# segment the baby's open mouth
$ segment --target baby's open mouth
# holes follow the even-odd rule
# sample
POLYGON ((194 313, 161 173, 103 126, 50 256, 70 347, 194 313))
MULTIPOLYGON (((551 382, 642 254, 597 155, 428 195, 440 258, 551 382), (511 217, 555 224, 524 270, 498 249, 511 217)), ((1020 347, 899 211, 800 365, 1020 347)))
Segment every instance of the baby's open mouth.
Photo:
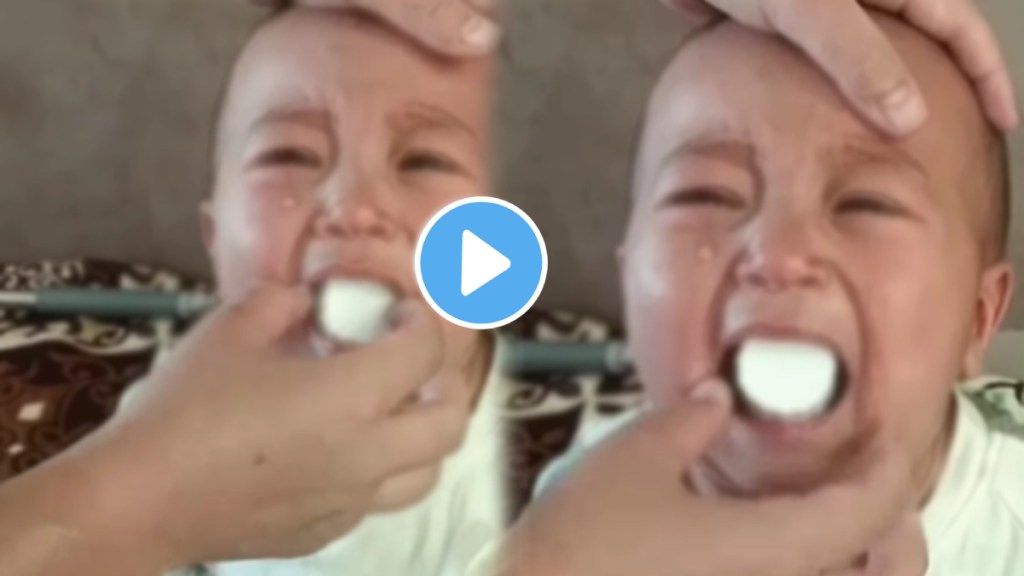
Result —
POLYGON ((772 338, 750 336, 737 340, 726 347, 719 368, 720 374, 735 393, 737 409, 742 417, 753 420, 804 423, 826 418, 841 402, 848 391, 850 374, 847 362, 835 348, 819 341, 797 338, 772 338))

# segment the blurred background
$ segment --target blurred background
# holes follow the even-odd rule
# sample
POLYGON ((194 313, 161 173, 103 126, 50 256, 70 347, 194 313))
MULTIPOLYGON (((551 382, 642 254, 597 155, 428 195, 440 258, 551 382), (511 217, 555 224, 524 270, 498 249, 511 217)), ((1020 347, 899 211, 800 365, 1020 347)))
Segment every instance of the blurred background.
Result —
MULTIPOLYGON (((200 240, 196 206, 208 187, 210 138, 215 103, 229 66, 246 33, 263 12, 241 0, 49 0, 45 2, 7 2, 0 27, 0 263, 88 257, 147 263, 202 278, 208 271, 200 240)), ((540 305, 616 317, 618 304, 613 254, 623 226, 629 169, 642 106, 657 73, 686 31, 670 12, 653 0, 508 0, 509 40, 503 50, 499 112, 501 193, 533 215, 548 241, 551 275, 540 305)), ((999 34, 1019 82, 1024 82, 1024 37, 1013 32, 1024 19, 1024 4, 1016 0, 981 0, 999 34)), ((1024 156, 1024 139, 1017 133, 1012 156, 1018 180, 1013 248, 1020 273, 1020 292, 1010 325, 1024 330, 1024 156)))

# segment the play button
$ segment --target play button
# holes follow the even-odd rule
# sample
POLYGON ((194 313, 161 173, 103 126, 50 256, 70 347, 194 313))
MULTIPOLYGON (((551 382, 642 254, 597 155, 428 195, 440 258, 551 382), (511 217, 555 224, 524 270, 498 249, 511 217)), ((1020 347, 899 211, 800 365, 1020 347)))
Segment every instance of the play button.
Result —
POLYGON ((468 296, 500 275, 511 267, 511 261, 506 257, 468 230, 463 230, 462 257, 461 290, 463 296, 468 296))
POLYGON ((437 213, 424 228, 417 245, 415 260, 417 280, 427 302, 443 317, 457 325, 475 329, 491 329, 510 323, 527 311, 540 295, 547 274, 547 256, 544 241, 534 222, 519 208, 505 201, 489 197, 474 197, 454 202, 437 213))

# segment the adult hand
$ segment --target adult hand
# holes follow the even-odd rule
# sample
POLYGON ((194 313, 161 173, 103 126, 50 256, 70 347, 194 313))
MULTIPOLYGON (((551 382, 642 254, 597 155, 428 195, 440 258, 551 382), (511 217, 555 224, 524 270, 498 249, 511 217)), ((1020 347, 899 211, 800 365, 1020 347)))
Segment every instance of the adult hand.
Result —
POLYGON ((270 6, 287 6, 294 5, 315 7, 356 9, 375 14, 433 50, 450 56, 469 56, 487 54, 494 49, 500 38, 501 31, 497 21, 495 6, 498 0, 249 0, 257 5, 270 6))
POLYGON ((869 553, 861 557, 858 562, 839 570, 826 572, 827 576, 924 576, 928 569, 927 548, 919 516, 915 513, 905 515, 898 525, 872 546, 869 553))
POLYGON ((278 343, 309 318, 311 297, 302 289, 268 288, 245 303, 213 314, 197 327, 167 361, 158 366, 115 419, 88 440, 106 476, 126 486, 145 486, 145 503, 131 505, 146 509, 160 545, 156 551, 165 567, 186 563, 244 558, 297 556, 315 551, 354 527, 367 513, 404 507, 425 496, 435 483, 442 459, 459 446, 469 415, 469 400, 462 384, 435 379, 443 357, 441 329, 422 305, 404 307, 393 332, 372 345, 318 361, 281 354, 278 343), (408 405, 409 397, 429 382, 441 396, 428 403, 408 405))
MULTIPOLYGON (((505 552, 506 575, 610 576, 632 573, 641 565, 648 576, 813 576, 852 564, 898 523, 910 497, 908 466, 895 450, 875 447, 862 468, 845 479, 809 494, 750 500, 704 497, 683 480, 727 424, 730 411, 729 395, 723 384, 711 381, 698 389, 697 397, 644 416, 585 455, 576 468, 529 507, 509 537, 505 552)), ((885 544, 885 557, 871 552, 857 574, 918 576, 922 573, 880 571, 919 565, 922 547, 885 544)))
POLYGON ((947 47, 974 85, 991 122, 1004 131, 1015 129, 1019 119, 1011 77, 992 30, 971 0, 805 0, 661 0, 692 15, 703 16, 718 11, 748 26, 781 34, 800 47, 830 75, 852 104, 879 127, 896 135, 904 135, 919 127, 927 115, 926 106, 916 83, 892 45, 869 17, 866 7, 894 13, 947 47))

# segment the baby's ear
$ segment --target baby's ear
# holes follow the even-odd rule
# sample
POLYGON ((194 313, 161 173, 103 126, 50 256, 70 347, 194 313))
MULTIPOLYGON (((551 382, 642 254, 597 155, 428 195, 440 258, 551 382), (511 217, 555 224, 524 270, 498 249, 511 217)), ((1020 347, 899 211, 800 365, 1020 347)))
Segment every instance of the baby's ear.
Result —
POLYGON ((983 372, 986 352, 1008 313, 1014 288, 1014 277, 1012 268, 1008 263, 1002 262, 987 269, 982 276, 974 320, 974 328, 965 359, 966 377, 975 377, 983 372))

